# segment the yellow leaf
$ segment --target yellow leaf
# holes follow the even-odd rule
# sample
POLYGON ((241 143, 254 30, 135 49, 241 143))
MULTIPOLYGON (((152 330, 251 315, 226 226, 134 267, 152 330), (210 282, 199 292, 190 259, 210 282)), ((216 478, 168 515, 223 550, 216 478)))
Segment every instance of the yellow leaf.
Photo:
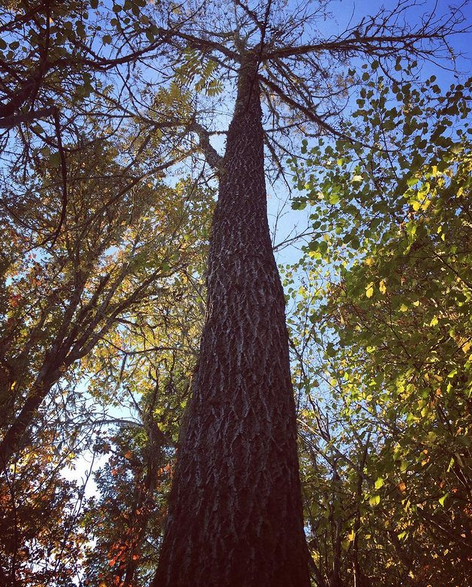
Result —
POLYGON ((385 294, 387 289, 386 286, 385 280, 381 280, 379 284, 379 289, 382 294, 385 294))
POLYGON ((367 298, 371 298, 373 296, 374 290, 374 285, 375 284, 371 283, 366 287, 366 294, 367 298))
POLYGON ((380 502, 380 496, 378 495, 373 495, 369 500, 369 505, 373 507, 379 504, 380 502))
POLYGON ((428 198, 427 200, 426 198, 421 206, 421 209, 425 211, 426 211, 428 207, 429 207, 431 203, 431 199, 428 198))

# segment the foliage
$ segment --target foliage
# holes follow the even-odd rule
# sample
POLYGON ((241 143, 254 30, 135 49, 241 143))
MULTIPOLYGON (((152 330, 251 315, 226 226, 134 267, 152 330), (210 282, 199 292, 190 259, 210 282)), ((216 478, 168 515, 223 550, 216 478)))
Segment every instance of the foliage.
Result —
MULTIPOLYGON (((165 173, 181 155, 179 141, 159 131, 177 112, 185 119, 185 105, 163 95, 139 121, 129 115, 138 94, 123 81, 132 69, 136 80, 140 72, 137 65, 149 57, 156 58, 155 27, 144 13, 155 9, 140 0, 123 5, 76 2, 4 2, 0 8, 0 67, 2 74, 0 117, 2 160, 0 314, 0 375, 2 494, 1 584, 69 584, 93 564, 87 557, 89 537, 81 527, 85 489, 92 483, 88 472, 82 486, 66 481, 69 468, 81 467, 89 454, 94 462, 94 438, 114 437, 117 424, 162 435, 163 467, 170 458, 186 396, 201 324, 202 300, 202 263, 208 237, 208 220, 213 204, 213 191, 183 177, 164 184, 165 173), (52 527, 41 527, 49 515, 52 527), (159 391, 148 411, 153 390, 159 391)), ((146 537, 143 529, 135 546, 139 550, 146 537)), ((117 544, 122 540, 117 527, 114 536, 117 544)), ((144 476, 133 472, 138 486, 144 476)))
MULTIPOLYGON (((168 188, 160 178, 165 165, 140 165, 126 135, 108 142, 90 141, 68 154, 69 193, 62 230, 53 243, 48 235, 55 230, 61 210, 60 172, 43 151, 37 152, 31 177, 3 196, 1 346, 2 447, 16 472, 5 466, 4 479, 9 486, 2 499, 11 528, 16 537, 16 550, 5 545, 5 568, 10 576, 31 585, 45 580, 32 556, 23 560, 18 552, 32 551, 31 539, 39 552, 45 552, 47 542, 60 553, 44 555, 46 569, 66 564, 67 572, 75 576, 80 558, 74 554, 75 541, 66 539, 60 550, 49 533, 22 535, 23 523, 35 527, 47 513, 46 507, 56 507, 58 536, 68 532, 68 510, 75 511, 81 491, 61 489, 67 485, 58 471, 67 464, 73 466, 74 455, 91 450, 94 436, 116 422, 113 410, 128 410, 137 427, 143 426, 143 406, 152 386, 159 388, 153 414, 168 436, 167 445, 172 447, 192 368, 200 328, 202 303, 201 266, 207 239, 207 219, 213 204, 213 191, 202 189, 184 178, 168 188), (40 493, 35 523, 25 493, 34 496, 33 482, 48 486, 50 493, 40 493), (22 463, 38 454, 37 463, 25 472, 22 463), (174 306, 174 301, 186 299, 185 307, 174 306), (127 154, 133 162, 132 170, 125 162, 127 154), (41 465, 47 452, 50 466, 41 465), (45 480, 33 477, 40 469, 45 480), (152 378, 159 377, 159 385, 153 384, 152 378), (166 407, 165 418, 158 414, 166 407), (14 524, 10 510, 16 511, 14 524), (50 561, 59 556, 57 566, 50 561)), ((77 511, 74 523, 77 532, 77 511)))
POLYGON ((58 459, 54 449, 53 436, 55 431, 50 431, 43 436, 48 436, 49 443, 45 443, 39 448, 31 451, 12 465, 4 475, 0 489, 0 521, 2 529, 0 541, 0 558, 2 569, 2 584, 8 585, 8 577, 16 576, 18 585, 42 586, 52 582, 56 585, 68 586, 80 570, 81 550, 86 539, 77 524, 77 515, 81 500, 81 493, 75 482, 68 481, 61 477, 57 470, 67 465, 67 458, 58 459))
POLYGON ((311 472, 307 478, 308 504, 315 556, 324 569, 328 560, 337 560, 336 547, 344 549, 342 579, 360 570, 376 585, 464 585, 470 573, 472 459, 470 440, 471 413, 471 325, 470 320, 472 241, 470 200, 472 181, 472 144, 469 123, 472 80, 456 85, 443 95, 432 77, 419 87, 410 82, 393 86, 383 75, 375 77, 375 64, 345 132, 354 140, 314 146, 297 165, 299 187, 307 189, 295 202, 294 207, 309 205, 315 236, 299 266, 308 276, 300 289, 299 314, 294 326, 298 344, 305 344, 302 381, 313 397, 311 377, 316 376, 329 396, 325 410, 313 402, 301 414, 307 434, 307 458, 326 481, 325 489, 311 472), (323 533, 335 527, 338 534, 327 551, 323 533), (309 303, 303 323, 300 311, 309 303), (315 359, 321 343, 323 356, 315 359))
POLYGON ((157 562, 158 542, 162 529, 166 488, 170 479, 171 466, 160 449, 164 438, 154 437, 144 428, 123 426, 107 441, 102 439, 96 450, 98 454, 112 453, 106 463, 95 475, 99 497, 90 499, 84 512, 82 522, 85 533, 93 542, 93 546, 88 546, 85 564, 84 583, 92 585, 102 584, 111 585, 141 585, 151 578, 157 562))

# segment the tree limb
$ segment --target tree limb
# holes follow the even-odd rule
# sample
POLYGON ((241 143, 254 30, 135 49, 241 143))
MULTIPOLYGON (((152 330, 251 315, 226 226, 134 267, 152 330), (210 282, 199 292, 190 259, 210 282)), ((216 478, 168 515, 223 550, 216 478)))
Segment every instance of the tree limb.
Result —
POLYGON ((189 126, 189 130, 193 131, 199 136, 199 145, 201 150, 204 155, 207 162, 215 171, 219 175, 222 171, 222 165, 223 157, 219 155, 210 142, 210 133, 201 124, 194 120, 189 126))
POLYGON ((48 117, 54 115, 56 108, 52 106, 53 107, 49 107, 31 111, 27 113, 8 116, 4 117, 0 117, 0 128, 10 129, 15 127, 23 123, 28 123, 39 119, 48 117))

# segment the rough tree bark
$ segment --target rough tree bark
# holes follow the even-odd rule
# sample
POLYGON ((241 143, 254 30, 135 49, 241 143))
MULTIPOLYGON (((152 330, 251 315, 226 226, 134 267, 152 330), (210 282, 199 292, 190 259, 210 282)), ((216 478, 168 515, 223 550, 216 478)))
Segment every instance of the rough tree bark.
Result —
POLYGON ((218 204, 213 220, 208 275, 207 317, 201 343, 199 363, 194 378, 193 391, 179 445, 178 461, 169 504, 168 519, 153 587, 309 587, 308 556, 304 534, 296 439, 296 417, 290 374, 284 296, 272 250, 267 218, 260 94, 257 77, 258 55, 255 49, 242 57, 234 115, 228 132, 225 156, 222 163, 218 204))

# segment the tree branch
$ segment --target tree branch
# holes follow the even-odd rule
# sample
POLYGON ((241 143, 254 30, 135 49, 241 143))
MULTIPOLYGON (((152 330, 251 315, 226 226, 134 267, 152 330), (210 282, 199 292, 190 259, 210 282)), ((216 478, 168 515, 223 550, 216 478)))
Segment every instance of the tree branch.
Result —
POLYGON ((56 108, 54 107, 49 107, 31 111, 27 113, 8 116, 0 118, 0 128, 10 129, 23 123, 29 122, 54 115, 56 108))
POLYGON ((173 30, 159 29, 159 33, 165 36, 172 37, 176 37, 186 41, 191 48, 198 49, 203 51, 208 50, 218 51, 227 57, 237 62, 240 62, 241 58, 237 52, 233 51, 224 45, 208 39, 203 39, 187 33, 181 32, 177 30, 173 30))
POLYGON ((222 165, 223 157, 219 155, 210 142, 210 133, 199 123, 194 121, 189 125, 189 130, 193 131, 199 136, 199 146, 209 165, 214 169, 217 174, 220 174, 222 170, 222 165))
POLYGON ((308 120, 315 123, 320 127, 327 131, 334 136, 348 138, 323 120, 316 114, 307 107, 301 104, 286 94, 279 86, 269 79, 259 74, 258 76, 261 81, 274 92, 287 104, 296 110, 298 110, 306 116, 308 120))
POLYGON ((365 37, 353 36, 355 37, 331 41, 310 45, 303 45, 292 47, 289 46, 276 49, 264 55, 264 60, 291 57, 305 55, 311 53, 320 53, 324 52, 337 53, 362 53, 374 56, 384 56, 397 54, 401 47, 409 50, 413 50, 415 54, 419 53, 428 54, 427 50, 414 49, 415 42, 427 40, 444 40, 445 33, 433 31, 429 33, 418 31, 420 32, 406 34, 398 36, 392 35, 365 37))

